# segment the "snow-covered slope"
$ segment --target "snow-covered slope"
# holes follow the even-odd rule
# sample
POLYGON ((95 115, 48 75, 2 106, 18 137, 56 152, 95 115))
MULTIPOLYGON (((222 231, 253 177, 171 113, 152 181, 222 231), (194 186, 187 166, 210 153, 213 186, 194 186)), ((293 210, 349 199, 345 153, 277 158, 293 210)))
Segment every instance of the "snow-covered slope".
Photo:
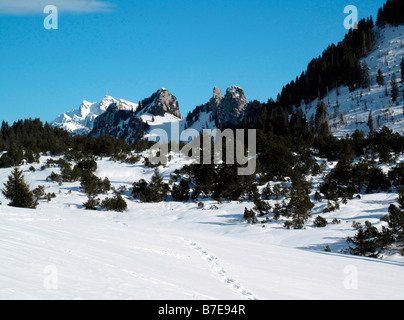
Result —
MULTIPOLYGON (((396 27, 388 26, 380 30, 376 29, 376 33, 380 34, 377 45, 372 53, 362 60, 362 65, 366 60, 371 76, 371 90, 365 89, 358 89, 352 92, 346 87, 342 87, 330 91, 328 95, 324 97, 323 102, 328 105, 329 121, 333 134, 338 137, 342 137, 347 134, 351 134, 357 129, 367 133, 369 132, 368 122, 370 110, 372 111, 374 127, 377 131, 385 125, 395 132, 402 134, 404 133, 404 112, 403 84, 401 84, 401 76, 400 65, 402 57, 404 53, 404 25, 396 27), (393 103, 391 97, 391 78, 395 73, 400 93, 397 102, 393 103), (385 86, 379 87, 376 77, 380 68, 384 77, 385 86)), ((308 121, 314 115, 315 117, 317 101, 313 101, 310 105, 303 105, 302 109, 306 113, 308 121)))
MULTIPOLYGON (((158 299, 162 300, 181 299, 203 300, 218 299, 228 300, 257 299, 404 299, 404 262, 401 256, 389 255, 384 261, 346 255, 343 250, 347 248, 346 237, 354 234, 352 222, 369 220, 375 223, 387 213, 388 206, 395 201, 397 194, 371 194, 351 201, 340 210, 327 214, 321 213, 324 203, 318 203, 313 211, 313 216, 304 230, 288 230, 282 227, 283 222, 270 220, 266 223, 253 225, 245 223, 243 219, 244 207, 252 208, 254 204, 233 202, 219 204, 211 199, 203 200, 203 210, 194 202, 181 203, 169 201, 157 204, 140 203, 129 198, 132 183, 141 179, 149 180, 154 170, 141 164, 131 165, 103 159, 98 161, 97 177, 108 177, 114 187, 126 186, 129 190, 123 195, 128 204, 128 211, 123 213, 83 211, 82 203, 88 199, 79 189, 79 183, 65 183, 61 186, 44 180, 53 171, 58 172, 57 168, 39 169, 48 157, 42 157, 36 172, 29 171, 27 166, 22 166, 26 179, 32 188, 44 184, 47 192, 54 192, 57 196, 49 203, 42 201, 37 210, 18 209, 7 206, 8 201, 0 194, 0 218, 0 299, 158 299), (330 224, 325 228, 315 228, 312 223, 319 213, 329 221, 335 218, 341 220, 340 224, 330 224), (326 245, 330 246, 332 253, 323 252, 326 245)), ((188 162, 174 156, 167 166, 159 169, 167 182, 172 172, 188 162)), ((12 169, 0 169, 0 181, 5 181, 12 169)))
POLYGON ((59 115, 51 124, 56 127, 62 128, 74 134, 88 134, 93 128, 95 119, 100 115, 104 113, 112 103, 119 103, 123 109, 135 112, 138 106, 137 104, 121 99, 117 100, 112 97, 107 95, 103 98, 104 99, 100 102, 91 103, 85 100, 83 101, 78 109, 59 115))
POLYGON ((181 134, 185 128, 185 120, 177 118, 177 117, 171 114, 167 113, 163 116, 155 116, 151 114, 146 113, 141 116, 142 120, 148 124, 150 128, 148 133, 146 134, 144 138, 149 139, 153 136, 159 138, 155 141, 160 141, 161 138, 164 138, 162 134, 166 134, 168 142, 172 140, 179 141, 181 134))
POLYGON ((216 127, 214 116, 212 111, 202 111, 198 113, 198 115, 197 120, 190 124, 189 129, 192 129, 197 131, 200 132, 205 129, 210 130, 214 130, 216 127))

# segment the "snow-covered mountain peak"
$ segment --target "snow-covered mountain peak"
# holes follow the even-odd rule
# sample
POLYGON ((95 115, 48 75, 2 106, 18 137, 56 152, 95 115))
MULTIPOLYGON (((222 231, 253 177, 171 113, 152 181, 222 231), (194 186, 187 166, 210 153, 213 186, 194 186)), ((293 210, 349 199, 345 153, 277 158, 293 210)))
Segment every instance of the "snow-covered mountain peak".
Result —
POLYGON ((82 116, 85 117, 91 114, 95 116, 98 116, 105 112, 110 104, 118 102, 117 101, 117 100, 110 96, 105 96, 101 102, 96 102, 92 103, 85 100, 84 100, 80 106, 80 111, 82 116))
POLYGON ((226 93, 228 93, 237 96, 235 95, 239 95, 242 92, 244 91, 238 86, 230 86, 232 87, 227 88, 226 93))
POLYGON ((79 108, 60 115, 52 122, 52 125, 56 127, 62 128, 74 134, 88 134, 93 128, 95 119, 99 116, 106 112, 106 111, 111 104, 117 104, 120 110, 126 110, 134 112, 138 109, 138 104, 133 103, 122 99, 117 100, 111 96, 107 95, 99 102, 90 102, 85 100, 80 104, 79 108))

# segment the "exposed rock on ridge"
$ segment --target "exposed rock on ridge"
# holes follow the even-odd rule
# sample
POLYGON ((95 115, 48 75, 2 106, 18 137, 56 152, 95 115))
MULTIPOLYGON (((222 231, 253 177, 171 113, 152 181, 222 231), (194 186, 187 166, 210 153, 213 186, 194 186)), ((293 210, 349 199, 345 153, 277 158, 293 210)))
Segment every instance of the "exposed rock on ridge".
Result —
POLYGON ((90 134, 91 136, 98 137, 105 135, 109 135, 124 140, 128 143, 133 143, 142 139, 149 129, 149 126, 140 118, 136 116, 134 112, 125 109, 125 106, 119 103, 112 103, 104 113, 95 119, 94 127, 90 134))
POLYGON ((177 101, 176 97, 171 94, 167 89, 164 88, 159 90, 155 93, 149 98, 143 100, 140 104, 137 113, 140 115, 145 113, 149 113, 156 116, 164 116, 165 112, 171 114, 179 118, 181 118, 178 101, 177 101))

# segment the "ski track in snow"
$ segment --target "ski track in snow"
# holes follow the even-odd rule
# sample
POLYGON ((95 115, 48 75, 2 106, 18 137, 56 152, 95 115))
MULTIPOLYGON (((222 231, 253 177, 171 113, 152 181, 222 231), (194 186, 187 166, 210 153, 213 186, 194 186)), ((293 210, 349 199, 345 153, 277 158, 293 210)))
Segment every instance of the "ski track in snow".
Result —
POLYGON ((240 295, 245 299, 250 300, 258 300, 258 298, 250 291, 242 287, 242 286, 234 277, 230 276, 226 270, 223 267, 220 262, 219 258, 209 254, 208 251, 198 245, 198 244, 191 240, 184 239, 188 246, 189 246, 194 250, 199 253, 202 257, 207 263, 211 272, 222 282, 229 286, 231 289, 240 295))

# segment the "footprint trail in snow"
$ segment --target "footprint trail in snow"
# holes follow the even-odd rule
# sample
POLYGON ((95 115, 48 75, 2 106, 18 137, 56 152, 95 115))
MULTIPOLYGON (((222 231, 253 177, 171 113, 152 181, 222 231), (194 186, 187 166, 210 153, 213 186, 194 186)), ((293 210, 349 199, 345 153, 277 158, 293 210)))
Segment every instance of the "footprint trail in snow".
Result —
POLYGON ((206 250, 199 246, 198 244, 191 240, 184 239, 187 244, 194 250, 199 253, 202 257, 207 263, 211 271, 219 280, 227 285, 234 291, 240 295, 245 299, 250 300, 258 300, 256 296, 250 291, 242 287, 242 286, 235 278, 231 277, 221 264, 218 258, 214 256, 209 254, 206 250))

